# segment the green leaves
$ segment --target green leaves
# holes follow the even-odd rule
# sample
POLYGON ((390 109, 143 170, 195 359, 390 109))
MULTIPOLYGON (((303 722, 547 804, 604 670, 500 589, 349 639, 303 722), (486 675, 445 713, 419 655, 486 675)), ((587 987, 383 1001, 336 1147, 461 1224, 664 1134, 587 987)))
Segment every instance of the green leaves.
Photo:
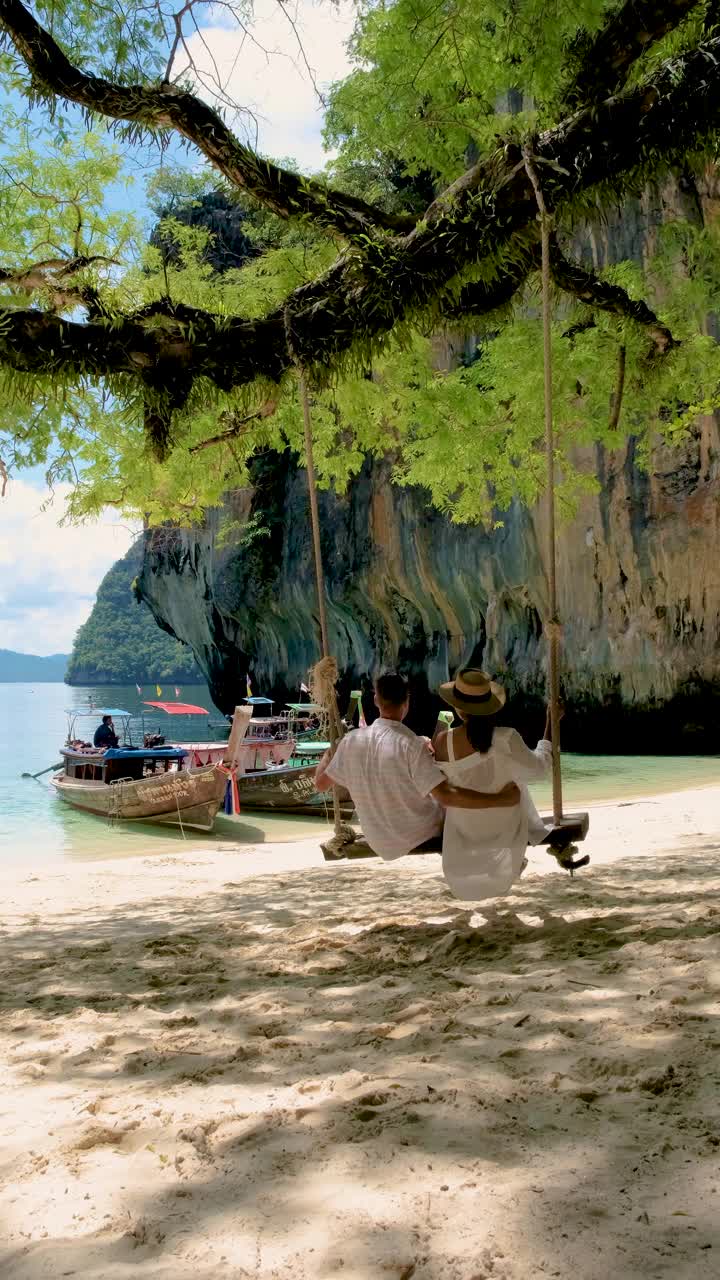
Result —
MULTIPOLYGON (((4 400, 0 453, 12 465, 46 464, 51 477, 73 478, 72 514, 79 518, 110 502, 152 521, 197 521, 229 491, 247 483, 247 461, 263 450, 291 448, 302 454, 302 429, 287 339, 313 384, 315 446, 321 483, 344 487, 369 455, 391 458, 399 484, 419 484, 454 520, 497 522, 497 512, 515 500, 534 503, 543 485, 541 340, 533 284, 509 304, 533 260, 537 229, 521 170, 513 163, 518 143, 553 121, 553 105, 583 49, 617 8, 596 0, 526 0, 508 7, 504 0, 390 0, 361 7, 354 41, 358 69, 331 95, 327 138, 341 148, 331 173, 343 196, 247 150, 201 102, 188 98, 174 126, 209 156, 227 180, 165 166, 151 180, 150 196, 160 223, 151 241, 128 207, 126 151, 53 101, 51 126, 6 104, 0 167, 0 264, 6 340, 19 308, 28 318, 0 387, 4 400), (493 287, 504 311, 484 315, 458 369, 438 351, 463 345, 442 327, 477 280, 493 287), (212 209, 232 197, 242 203, 242 253, 223 259, 212 209), (162 466, 151 456, 144 424, 152 419, 171 446, 162 466), (491 157, 427 212, 441 187, 481 156, 491 157), (39 344, 34 319, 49 312, 47 347, 39 344), (338 229, 351 246, 338 253, 338 229)), ((715 228, 679 219, 658 233, 655 254, 642 266, 621 262, 604 273, 635 298, 647 298, 682 343, 671 355, 650 360, 647 333, 634 322, 558 299, 554 336, 557 449, 561 505, 568 510, 589 481, 577 463, 577 446, 617 443, 631 431, 645 448, 656 430, 675 440, 692 428, 692 409, 716 404, 720 379, 716 345, 706 332, 720 287, 720 250, 715 228), (615 394, 620 349, 625 359, 623 403, 615 394), (564 335, 592 317, 593 327, 564 335)), ((36 12, 78 65, 148 89, 98 88, 75 68, 41 82, 101 113, 104 107, 135 130, 168 125, 173 93, 157 86, 165 27, 173 39, 172 13, 161 5, 123 10, 89 0, 41 0, 36 12)), ((547 134, 542 174, 566 240, 585 236, 583 222, 625 192, 636 146, 619 135, 613 99, 600 140, 593 133, 596 109, 547 134), (617 162, 612 189, 606 175, 623 147, 633 155, 617 162)), ((693 16, 639 57, 633 77, 697 39, 699 18, 693 16)), ((642 101, 636 138, 644 168, 633 182, 660 171, 662 160, 642 101)), ((36 100, 24 65, 5 47, 0 62, 5 85, 36 100)), ((673 124, 683 102, 667 91, 671 67, 659 93, 673 124)), ((672 133, 678 158, 691 134, 686 119, 672 133)))
MULTIPOLYGON (((341 148, 343 162, 371 163, 380 151, 403 162, 409 174, 429 170, 440 184, 452 181, 474 156, 492 153, 499 138, 522 137, 550 122, 560 88, 572 74, 589 39, 620 6, 599 0, 526 0, 509 6, 505 0, 397 0, 393 3, 366 5, 360 10, 352 43, 358 69, 332 90, 326 124, 327 142, 341 148)), ((670 54, 687 47, 698 38, 701 9, 640 57, 632 75, 636 80, 670 54)))

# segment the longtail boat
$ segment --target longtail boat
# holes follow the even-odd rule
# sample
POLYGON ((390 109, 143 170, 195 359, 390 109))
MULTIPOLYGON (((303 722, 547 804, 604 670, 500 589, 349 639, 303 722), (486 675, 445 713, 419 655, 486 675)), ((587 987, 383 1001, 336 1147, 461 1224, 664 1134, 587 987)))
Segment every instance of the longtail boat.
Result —
MULTIPOLYGON (((175 747, 187 753, 185 767, 192 774, 223 762, 234 770, 240 811, 269 811, 291 815, 325 817, 328 812, 328 798, 315 789, 314 776, 318 761, 329 745, 326 741, 313 741, 314 731, 307 731, 308 724, 323 709, 313 704, 288 704, 290 715, 268 716, 253 715, 253 711, 273 704, 266 697, 245 698, 245 705, 236 708, 229 743, 193 741, 173 743, 175 747), (298 728, 298 722, 307 730, 290 736, 290 728, 298 728)), ((178 702, 149 701, 143 704, 170 715, 208 715, 206 708, 178 702)), ((165 747, 165 738, 154 735, 145 739, 146 743, 165 747)), ((349 797, 342 807, 343 814, 348 816, 353 812, 349 797)))
MULTIPOLYGON (((290 736, 290 718, 288 714, 274 716, 252 714, 260 709, 272 708, 271 700, 262 697, 245 698, 245 705, 236 708, 233 725, 244 725, 244 729, 235 731, 232 753, 228 753, 229 743, 193 741, 173 743, 176 747, 187 752, 186 768, 192 773, 225 760, 235 771, 240 810, 283 812, 288 814, 324 816, 327 809, 327 799, 315 790, 313 779, 317 761, 328 744, 305 742, 305 735, 290 736)), ((147 701, 144 705, 165 712, 168 716, 209 714, 205 708, 178 702, 147 701)), ((303 704, 305 724, 318 709, 312 704, 303 704)), ((165 739, 155 735, 145 741, 165 745, 165 739)))
POLYGON ((217 813, 223 801, 228 781, 228 771, 220 762, 191 772, 186 766, 187 752, 181 748, 163 745, 132 747, 129 733, 130 713, 116 709, 98 709, 84 712, 70 711, 67 742, 60 752, 64 768, 50 779, 56 793, 61 799, 79 809, 108 819, 187 827, 205 831, 211 830, 217 813), (75 732, 78 717, 90 715, 96 718, 108 715, 121 723, 124 741, 121 745, 104 749, 83 741, 75 732))
MULTIPOLYGON (((253 773, 238 775, 237 780, 241 811, 246 810, 268 811, 300 816, 326 817, 333 810, 327 796, 316 791, 314 781, 316 763, 308 765, 290 765, 270 768, 253 773)), ((349 798, 342 806, 343 816, 349 816, 354 810, 349 798)))
MULTIPOLYGON (((295 749, 295 741, 288 736, 288 717, 275 717, 270 720, 252 716, 252 707, 248 704, 267 703, 266 699, 246 699, 246 706, 236 708, 232 723, 243 722, 243 732, 236 735, 231 761, 241 773, 261 770, 270 766, 287 764, 295 749)), ((191 741, 178 741, 171 744, 187 752, 187 766, 191 771, 222 762, 228 757, 229 741, 204 741, 195 739, 191 741)), ((169 716, 208 716, 207 710, 202 707, 180 702, 147 701, 142 705, 160 710, 169 716)), ((167 745, 165 735, 149 734, 144 736, 145 746, 167 745)))

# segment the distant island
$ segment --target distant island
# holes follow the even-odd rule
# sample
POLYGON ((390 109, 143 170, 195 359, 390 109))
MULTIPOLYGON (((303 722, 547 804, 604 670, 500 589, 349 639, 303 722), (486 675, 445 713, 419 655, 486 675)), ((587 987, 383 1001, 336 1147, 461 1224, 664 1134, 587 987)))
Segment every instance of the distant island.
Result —
POLYGON ((62 682, 65 678, 70 654, 55 654, 48 656, 41 656, 8 650, 0 648, 0 683, 53 682, 62 682))
POLYGON ((121 560, 110 569, 101 582, 95 604, 87 621, 77 632, 65 679, 69 685, 126 685, 151 683, 204 684, 204 677, 196 664, 192 651, 160 628, 146 604, 136 599, 133 589, 134 581, 141 569, 143 539, 139 539, 121 560))

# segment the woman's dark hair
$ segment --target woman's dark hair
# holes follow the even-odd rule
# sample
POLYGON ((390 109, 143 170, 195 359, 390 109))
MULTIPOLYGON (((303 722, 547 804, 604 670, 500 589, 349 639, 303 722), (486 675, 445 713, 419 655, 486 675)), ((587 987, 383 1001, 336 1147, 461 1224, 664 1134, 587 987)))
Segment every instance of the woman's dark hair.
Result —
POLYGON ((464 726, 468 740, 475 751, 485 753, 491 748, 495 724, 495 716, 490 715, 480 716, 474 716, 468 715, 464 722, 464 726))

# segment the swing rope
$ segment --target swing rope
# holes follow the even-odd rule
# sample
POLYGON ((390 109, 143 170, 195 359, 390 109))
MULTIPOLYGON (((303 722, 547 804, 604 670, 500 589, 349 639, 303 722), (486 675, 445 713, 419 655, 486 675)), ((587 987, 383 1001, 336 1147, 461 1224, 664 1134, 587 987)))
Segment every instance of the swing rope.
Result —
POLYGON ((305 455, 310 505, 312 535, 322 655, 326 659, 330 657, 324 574, 320 537, 319 513, 313 444, 311 410, 307 383, 303 372, 298 366, 298 382, 303 413, 304 431, 305 455))
MULTIPOLYGON (((342 734, 334 687, 338 673, 337 664, 330 652, 325 583, 320 536, 320 525, 313 442, 311 407, 307 381, 303 367, 294 350, 289 311, 286 306, 284 313, 284 321, 287 352, 296 370, 303 415, 305 455, 310 506, 312 539, 322 656, 313 673, 326 690, 330 742, 333 749, 342 734)), ((336 839, 343 842, 347 841, 348 829, 342 821, 339 790, 335 785, 332 790, 333 802, 333 822, 336 839)), ((354 839, 354 831, 349 833, 354 839)))
POLYGON ((560 753, 560 646, 561 632, 557 596, 557 553, 555 507, 555 474, 552 367, 550 247, 550 241, 553 219, 546 206, 541 185, 529 148, 523 147, 523 155, 525 168, 536 198, 541 230, 542 297, 544 384, 545 447, 547 472, 546 491, 548 600, 549 616, 544 624, 548 642, 548 675, 552 749, 553 820, 557 825, 563 817, 561 758, 560 753))

